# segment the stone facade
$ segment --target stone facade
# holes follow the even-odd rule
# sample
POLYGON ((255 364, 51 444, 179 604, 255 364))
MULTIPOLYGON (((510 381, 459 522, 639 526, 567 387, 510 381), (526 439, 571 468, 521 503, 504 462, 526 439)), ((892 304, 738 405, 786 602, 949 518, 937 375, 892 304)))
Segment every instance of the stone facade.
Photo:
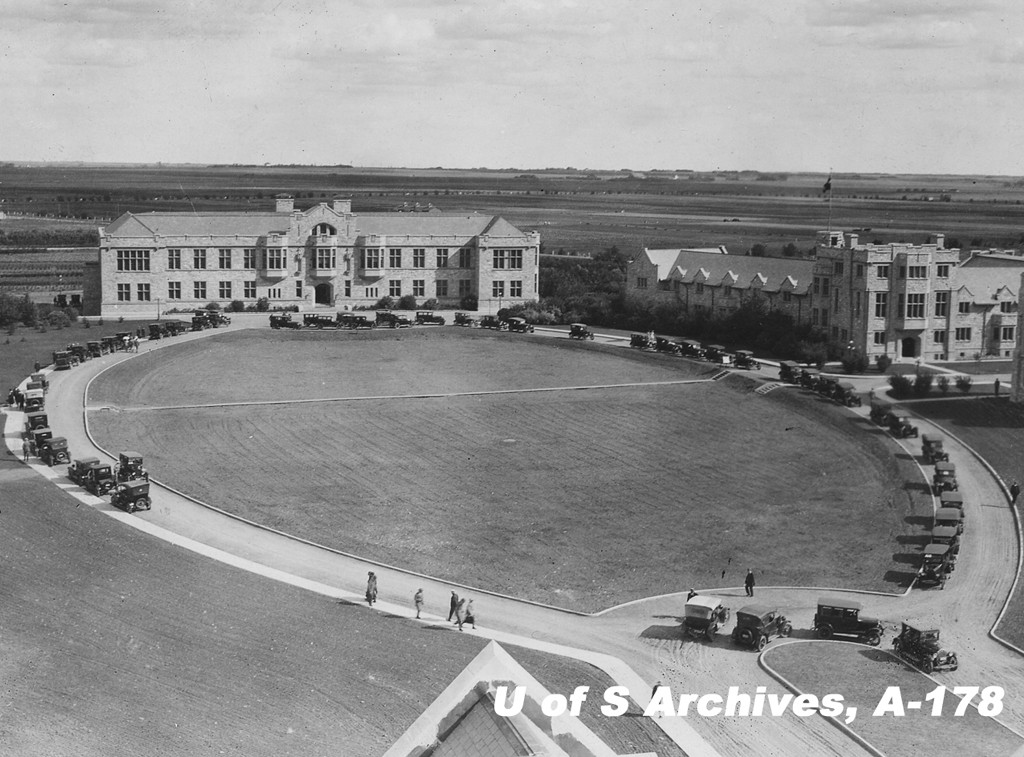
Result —
MULTIPOLYGON (((1013 402, 1018 403, 1024 403, 1024 329, 1017 328, 1017 339, 1015 349, 1013 356, 1013 365, 1011 381, 1010 397, 1013 402)), ((1022 273, 1019 284, 1021 288, 1017 291, 1024 291, 1024 273, 1022 273)))
POLYGON ((100 231, 99 292, 86 292, 86 299, 96 298, 102 314, 146 317, 172 309, 191 309, 215 302, 224 306, 237 299, 249 306, 265 296, 273 307, 297 306, 305 311, 318 305, 346 309, 372 305, 385 296, 413 295, 419 303, 436 298, 440 307, 456 308, 465 295, 477 295, 481 311, 538 298, 539 233, 521 231, 497 216, 447 214, 439 212, 353 214, 349 200, 337 200, 301 211, 294 210, 291 198, 279 196, 274 213, 170 213, 126 214, 100 231))

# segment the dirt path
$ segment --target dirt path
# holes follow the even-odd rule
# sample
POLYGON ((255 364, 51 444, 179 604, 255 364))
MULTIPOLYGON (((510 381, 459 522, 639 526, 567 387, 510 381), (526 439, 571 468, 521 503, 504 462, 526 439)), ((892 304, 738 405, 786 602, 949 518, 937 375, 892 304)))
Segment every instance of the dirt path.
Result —
MULTIPOLYGON (((1017 561, 1017 539, 1012 517, 1001 491, 983 466, 953 440, 946 440, 967 504, 965 541, 957 569, 943 591, 913 591, 906 597, 858 595, 867 611, 894 623, 906 618, 941 627, 945 644, 961 656, 960 670, 941 678, 948 685, 1001 685, 1006 691, 1003 721, 1024 733, 1024 660, 987 636, 1010 588, 1017 561)), ((730 684, 750 693, 759 685, 781 695, 785 690, 758 667, 755 654, 737 649, 723 637, 712 645, 679 640, 677 615, 681 612, 683 597, 650 599, 589 617, 480 593, 476 595, 481 628, 603 653, 621 659, 648 683, 660 679, 680 692, 724 694, 730 684)), ((359 595, 365 583, 367 562, 312 547, 227 517, 170 492, 158 492, 153 511, 134 516, 172 532, 281 571, 359 595)), ((867 754, 820 717, 802 719, 790 714, 780 718, 687 718, 688 724, 722 755, 841 756, 867 754)), ((47 403, 52 425, 68 438, 74 458, 92 454, 83 419, 84 391, 89 379, 107 365, 128 358, 120 355, 96 360, 70 372, 50 375, 53 387, 47 403)), ((443 614, 451 585, 395 570, 379 569, 381 601, 407 608, 416 589, 425 588, 429 609, 443 614)), ((809 628, 819 590, 758 588, 758 600, 786 607, 797 631, 809 628)), ((727 601, 734 611, 746 602, 739 587, 727 601)), ((909 440, 906 450, 919 455, 917 440, 909 440)), ((650 691, 633 692, 638 701, 644 704, 650 691)), ((107 503, 94 505, 103 511, 112 509, 107 503)), ((142 349, 159 348, 159 342, 142 349)))

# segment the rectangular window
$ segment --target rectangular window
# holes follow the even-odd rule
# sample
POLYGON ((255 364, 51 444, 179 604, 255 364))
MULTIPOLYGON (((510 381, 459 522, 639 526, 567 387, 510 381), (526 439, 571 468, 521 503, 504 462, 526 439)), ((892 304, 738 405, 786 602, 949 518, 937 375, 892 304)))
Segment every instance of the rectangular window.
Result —
POLYGON ((402 248, 389 248, 389 268, 402 268, 402 248))
POLYGON ((823 308, 821 311, 821 323, 822 327, 828 326, 829 318, 829 311, 823 308))
POLYGON ((879 346, 884 346, 886 343, 886 332, 882 331, 877 331, 873 333, 873 341, 874 345, 879 346))
POLYGON ((286 270, 285 248, 275 247, 273 248, 267 248, 265 253, 266 259, 266 264, 265 268, 268 270, 286 270))
POLYGON ((936 274, 937 278, 945 279, 949 278, 950 270, 950 264, 937 264, 937 272, 936 274))
POLYGON ((345 280, 344 285, 344 291, 345 293, 344 296, 349 299, 352 295, 352 288, 351 284, 352 284, 351 280, 345 280))
POLYGON ((299 299, 303 298, 303 280, 295 280, 295 297, 299 299))
POLYGON ((446 248, 438 248, 436 251, 436 268, 446 268, 448 265, 449 250, 446 248))
POLYGON ((637 288, 642 289, 646 289, 648 286, 648 279, 645 277, 637 277, 637 288))
POLYGON ((207 291, 206 282, 198 281, 194 283, 194 299, 199 300, 205 300, 207 296, 207 291))
POLYGON ((820 319, 820 312, 818 308, 813 308, 812 311, 812 320, 811 318, 812 325, 816 326, 819 325, 820 319))
POLYGON ((256 270, 256 248, 246 248, 243 252, 243 268, 247 270, 256 270))
POLYGON ((221 281, 219 284, 219 299, 226 300, 232 300, 232 281, 221 281))
POLYGON ((168 249, 167 253, 168 255, 168 265, 167 263, 168 270, 177 270, 181 269, 181 249, 168 249))
POLYGON ((883 265, 878 265, 876 268, 876 274, 878 278, 883 279, 888 279, 890 274, 890 266, 887 264, 883 265))
POLYGON ((1011 301, 1001 301, 1000 304, 1000 312, 1008 314, 1013 312, 1015 303, 1011 301))
POLYGON ((148 283, 137 283, 137 300, 146 302, 151 301, 151 285, 148 283))
POLYGON ((907 266, 899 266, 898 271, 900 279, 905 279, 907 272, 907 266))
POLYGON ((840 312, 840 289, 836 287, 833 291, 834 295, 834 299, 833 308, 835 312, 840 312))
POLYGON ((492 252, 493 260, 493 269, 497 270, 506 268, 507 257, 506 255, 507 251, 503 249, 497 249, 492 252))
POLYGON ((948 316, 949 308, 949 291, 937 291, 935 294, 935 300, 934 315, 937 317, 944 317, 948 316))
POLYGON ((508 250, 508 268, 515 270, 523 270, 523 251, 519 249, 508 250))
POLYGON ((787 303, 792 301, 792 293, 788 290, 782 292, 782 300, 787 303))
POLYGON ((813 277, 813 294, 820 294, 821 288, 821 281, 820 277, 813 277))
POLYGON ((383 268, 383 256, 381 248, 366 248, 363 252, 363 268, 366 270, 379 270, 383 268))
POLYGON ((698 295, 703 295, 705 286, 702 282, 697 282, 695 288, 695 293, 698 295))
POLYGON ((958 342, 967 342, 971 340, 972 330, 970 327, 962 327, 960 328, 956 328, 955 333, 955 340, 958 342))
POLYGON ((933 344, 944 345, 946 341, 947 334, 947 330, 934 330, 933 333, 933 344))
POLYGON ((206 269, 206 249, 193 249, 193 268, 199 270, 206 269))
POLYGON ((875 292, 875 303, 874 314, 876 318, 886 318, 888 314, 888 292, 875 292))
POLYGON ((864 278, 864 264, 857 263, 856 266, 856 278, 864 278))
POLYGON ((180 300, 182 296, 181 291, 181 282, 168 282, 168 299, 175 300, 180 300))
POLYGON ((905 314, 905 295, 901 293, 898 296, 898 304, 896 318, 903 317, 905 314))
POLYGON ((1008 342, 1013 342, 1015 338, 1015 326, 1002 326, 1001 329, 1001 341, 1008 342))
POLYGON ((117 301, 130 301, 130 284, 126 283, 119 283, 117 286, 117 301))
POLYGON ((906 318, 924 318, 925 308, 925 301, 926 295, 923 293, 917 293, 915 294, 908 294, 907 299, 906 318))
POLYGON ((401 297, 402 284, 401 280, 389 280, 389 296, 394 297, 401 297))
POLYGON ((505 289, 505 281, 493 281, 492 284, 492 297, 496 298, 500 298, 504 297, 505 289))
POLYGON ((219 268, 223 270, 230 269, 232 268, 232 253, 231 249, 219 249, 219 268))
POLYGON ((412 292, 413 296, 417 297, 421 297, 425 295, 425 280, 419 279, 421 280, 413 280, 412 285, 412 292))
POLYGON ((122 249, 117 251, 117 271, 150 271, 150 250, 132 250, 122 249))
POLYGON ((822 292, 821 292, 823 296, 828 296, 830 293, 830 283, 831 285, 830 279, 826 278, 822 278, 822 292))
POLYGON ((281 293, 282 291, 280 287, 276 287, 268 289, 268 299, 277 300, 281 299, 281 293))
POLYGON ((928 277, 928 269, 927 265, 908 266, 908 278, 913 279, 924 279, 928 277))
POLYGON ((365 297, 369 299, 377 299, 379 296, 379 291, 378 287, 365 287, 365 297))
POLYGON ((459 257, 458 268, 472 268, 472 250, 465 248, 459 250, 459 257))
POLYGON ((246 299, 256 299, 256 281, 254 280, 243 282, 243 297, 246 299))
POLYGON ((523 296, 522 291, 522 280, 509 281, 509 296, 513 298, 520 298, 523 296))
POLYGON ((316 266, 317 270, 333 270, 336 266, 336 252, 335 248, 329 247, 324 248, 317 248, 316 253, 316 266))
POLYGON ((413 268, 425 268, 425 263, 426 253, 425 248, 413 248, 413 268))
POLYGON ((436 292, 435 296, 439 298, 444 298, 448 297, 448 280, 437 280, 436 283, 436 292))
POLYGON ((844 266, 843 262, 839 261, 833 261, 833 274, 837 276, 843 275, 844 270, 844 266))
POLYGON ((729 297, 733 296, 733 287, 728 285, 724 287, 724 291, 723 293, 725 297, 729 297))
POLYGON ((963 314, 968 314, 971 312, 970 301, 959 301, 958 304, 958 313, 963 314))
POLYGON ((468 295, 472 293, 472 284, 471 280, 465 279, 460 279, 458 283, 458 293, 460 298, 468 295))

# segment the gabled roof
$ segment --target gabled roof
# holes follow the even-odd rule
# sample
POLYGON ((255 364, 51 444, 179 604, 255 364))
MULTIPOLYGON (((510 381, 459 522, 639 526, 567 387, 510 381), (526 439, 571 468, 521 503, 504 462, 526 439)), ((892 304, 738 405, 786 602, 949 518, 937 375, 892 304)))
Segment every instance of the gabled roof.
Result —
POLYGON ((287 231, 290 224, 290 215, 281 213, 185 213, 152 212, 138 214, 126 213, 104 228, 104 235, 113 237, 162 236, 261 236, 273 231, 287 231))
POLYGON ((645 250, 649 258, 654 259, 656 254, 659 259, 671 258, 666 277, 686 283, 700 282, 712 285, 724 285, 739 288, 758 288, 766 292, 789 291, 800 296, 808 292, 812 281, 815 264, 813 260, 738 256, 679 249, 681 250, 645 250))
POLYGON ((1019 259, 1015 265, 1005 267, 979 266, 962 266, 957 270, 956 279, 960 290, 966 289, 971 295, 973 302, 980 305, 990 305, 1001 300, 1014 300, 1018 298, 1021 278, 1021 273, 1024 273, 1024 259, 1019 259))
POLYGON ((437 213, 369 213, 356 215, 355 226, 357 235, 434 236, 450 236, 473 237, 487 232, 503 236, 521 236, 522 232, 501 219, 493 216, 476 214, 464 215, 437 213), (495 227, 500 231, 488 231, 495 227))

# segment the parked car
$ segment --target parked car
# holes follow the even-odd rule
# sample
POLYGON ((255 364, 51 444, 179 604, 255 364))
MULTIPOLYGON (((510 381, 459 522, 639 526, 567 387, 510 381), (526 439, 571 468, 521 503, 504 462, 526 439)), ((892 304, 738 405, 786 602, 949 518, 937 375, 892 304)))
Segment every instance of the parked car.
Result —
POLYGON ((347 313, 339 314, 339 321, 343 326, 353 330, 363 330, 376 328, 376 322, 364 315, 359 315, 347 313))
POLYGON ((30 375, 29 380, 30 384, 34 384, 38 383, 45 393, 49 388, 49 381, 45 373, 40 372, 36 372, 30 375))
POLYGON ((893 639, 894 652, 901 658, 918 668, 925 673, 930 673, 936 671, 955 671, 958 667, 958 659, 956 653, 943 650, 939 644, 940 634, 939 630, 920 630, 904 621, 900 634, 893 639))
POLYGON ((30 433, 28 439, 30 453, 34 455, 38 456, 43 444, 53 437, 53 431, 47 427, 34 429, 30 433))
POLYGON ((779 376, 779 380, 787 383, 796 384, 800 383, 800 379, 802 367, 794 361, 780 361, 779 365, 780 371, 779 376))
POLYGON ((888 426, 891 413, 892 413, 892 407, 890 403, 879 400, 872 400, 869 415, 870 419, 879 426, 888 426))
POLYGON ((727 367, 733 364, 733 358, 731 354, 727 352, 724 346, 716 344, 705 345, 705 359, 711 362, 717 363, 727 367))
POLYGON ((933 434, 926 433, 921 435, 922 445, 922 455, 926 464, 931 465, 941 461, 948 461, 949 458, 948 453, 944 449, 944 441, 943 437, 933 434))
POLYGON ((68 441, 63 437, 51 437, 40 444, 37 450, 37 455, 43 463, 50 467, 58 464, 70 462, 70 452, 68 446, 68 441))
POLYGON ((632 333, 630 339, 630 348, 647 349, 656 349, 657 343, 657 337, 651 338, 648 334, 638 333, 632 333))
POLYGON ((416 325, 438 325, 442 326, 446 324, 446 321, 444 317, 431 311, 416 311, 414 321, 416 325))
POLYGON ((128 349, 129 343, 133 336, 136 336, 131 332, 117 332, 116 339, 117 350, 122 351, 127 351, 128 349))
POLYGON ((97 358, 107 353, 106 352, 101 341, 95 340, 91 341, 88 341, 86 346, 93 358, 97 358))
POLYGON ((730 615, 730 609, 723 605, 721 601, 713 597, 702 595, 696 595, 686 602, 684 609, 683 631, 690 637, 704 636, 708 641, 712 641, 719 630, 728 622, 730 615))
POLYGON ((933 528, 938 527, 952 527, 957 529, 958 534, 963 534, 964 530, 964 514, 962 510, 955 508, 938 508, 935 512, 933 518, 933 528))
POLYGON ((960 551, 960 535, 956 527, 950 526, 940 526, 932 529, 931 538, 931 543, 943 544, 949 546, 949 553, 954 564, 954 567, 960 551))
POLYGON ((149 330, 149 340, 158 340, 168 335, 163 323, 151 323, 148 328, 149 330))
POLYGON ((956 477, 956 471, 955 464, 947 461, 942 462, 937 462, 934 467, 932 487, 934 496, 940 496, 943 492, 954 491, 958 491, 958 483, 956 477))
POLYGON ((72 461, 67 470, 67 478, 80 486, 84 485, 86 471, 94 464, 100 464, 99 459, 94 457, 86 457, 88 458, 77 459, 72 461))
POLYGON ((388 327, 393 329, 398 328, 407 328, 413 326, 413 322, 407 317, 391 311, 381 311, 376 313, 376 325, 379 327, 388 327))
POLYGON ((103 347, 105 353, 111 353, 116 352, 119 348, 117 342, 118 341, 116 336, 105 336, 101 338, 101 344, 103 347))
POLYGON ((819 375, 819 376, 814 389, 819 395, 830 398, 834 397, 836 389, 838 385, 838 379, 819 375))
POLYGON ((752 352, 747 350, 737 350, 735 353, 735 367, 740 369, 751 370, 760 370, 761 366, 760 362, 755 359, 752 352))
POLYGON ((138 510, 151 510, 150 485, 149 480, 132 480, 116 484, 110 492, 112 504, 124 510, 128 513, 132 513, 138 510))
POLYGON ((170 336, 177 336, 190 330, 190 324, 178 320, 165 321, 165 329, 170 336))
POLYGON ((25 414, 24 419, 22 436, 28 438, 34 430, 48 427, 48 416, 46 412, 40 411, 33 411, 25 414))
POLYGON ((70 354, 66 351, 54 351, 52 355, 52 361, 55 370, 69 370, 72 366, 72 359, 70 354))
POLYGON ((696 359, 705 359, 706 353, 701 344, 695 340, 689 339, 682 339, 679 343, 681 350, 681 354, 685 357, 696 359))
POLYGON ((304 313, 302 323, 304 327, 320 329, 327 328, 338 328, 340 324, 335 314, 315 313, 304 313))
POLYGON ((113 476, 112 466, 108 463, 98 462, 91 465, 86 469, 82 485, 87 491, 96 496, 102 496, 108 493, 109 491, 116 483, 113 476))
POLYGON ((290 312, 274 313, 269 316, 270 326, 273 329, 289 328, 292 329, 300 329, 302 324, 293 320, 290 312))
POLYGON ((817 388, 818 383, 820 379, 820 370, 810 367, 805 367, 801 369, 800 384, 803 388, 813 391, 817 388))
POLYGON ((680 354, 681 350, 678 344, 666 338, 658 336, 655 340, 655 350, 658 352, 674 355, 680 354))
POLYGON ((505 324, 495 315, 484 315, 479 318, 478 324, 480 328, 496 330, 505 330, 505 324))
POLYGON ((594 338, 594 334, 585 323, 572 323, 568 334, 569 338, 584 340, 588 339, 593 340, 594 338))
POLYGON ((775 608, 763 605, 753 604, 740 608, 736 615, 736 626, 732 633, 733 641, 740 645, 755 648, 760 651, 767 645, 773 636, 788 637, 792 632, 792 624, 775 608))
POLYGON ((911 423, 910 416, 906 412, 890 412, 889 419, 889 429, 893 436, 900 438, 917 437, 919 433, 918 428, 911 423))
POLYGON ((955 508, 962 511, 964 506, 963 493, 957 490, 948 490, 940 493, 939 497, 940 501, 939 508, 955 508))
POLYGON ((862 398, 857 394, 855 386, 850 382, 841 381, 837 383, 833 391, 833 398, 841 404, 847 407, 862 406, 862 398))
POLYGON ((116 481, 119 483, 139 479, 149 480, 149 475, 147 470, 143 466, 143 456, 137 452, 131 451, 126 451, 119 454, 119 459, 114 471, 116 481))
POLYGON ((942 590, 953 568, 949 545, 932 543, 926 545, 923 552, 922 564, 918 574, 918 584, 924 586, 937 586, 942 590))
POLYGON ((463 312, 456 312, 454 316, 454 325, 465 327, 473 327, 476 325, 476 321, 470 314, 463 312))
POLYGON ((533 325, 528 323, 524 318, 518 317, 509 317, 505 323, 505 329, 511 332, 520 333, 534 333, 535 329, 533 325))
POLYGON ((826 639, 836 636, 851 636, 872 646, 878 646, 884 631, 882 624, 876 619, 862 614, 862 605, 858 602, 841 598, 821 597, 818 601, 818 606, 813 622, 813 629, 819 638, 826 639))
POLYGON ((40 411, 44 409, 45 403, 45 393, 41 390, 26 390, 23 395, 24 403, 24 412, 40 411))
POLYGON ((204 315, 196 314, 191 318, 191 331, 201 331, 211 327, 210 324, 204 315))

